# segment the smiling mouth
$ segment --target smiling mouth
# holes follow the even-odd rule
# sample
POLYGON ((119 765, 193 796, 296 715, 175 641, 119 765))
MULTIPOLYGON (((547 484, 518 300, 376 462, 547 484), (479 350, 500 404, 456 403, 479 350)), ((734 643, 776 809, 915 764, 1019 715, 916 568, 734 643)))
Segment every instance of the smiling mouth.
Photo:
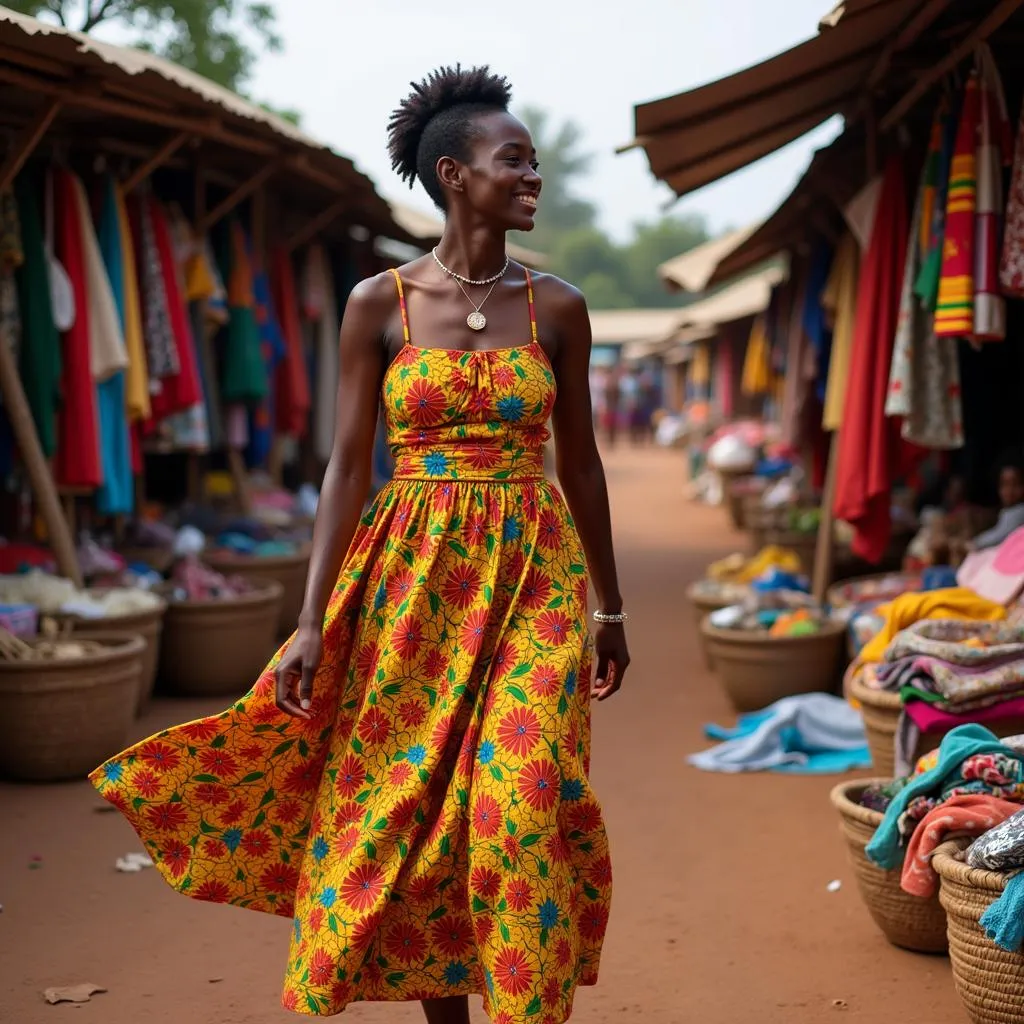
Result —
POLYGON ((538 200, 537 194, 533 193, 517 193, 516 197, 520 203, 527 206, 532 209, 536 209, 538 200))

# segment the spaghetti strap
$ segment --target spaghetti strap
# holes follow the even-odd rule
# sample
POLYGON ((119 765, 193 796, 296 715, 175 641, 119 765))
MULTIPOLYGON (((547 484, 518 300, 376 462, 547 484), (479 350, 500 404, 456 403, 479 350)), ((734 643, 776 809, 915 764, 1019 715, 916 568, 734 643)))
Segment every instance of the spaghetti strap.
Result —
POLYGON ((530 319, 531 337, 532 343, 536 344, 538 339, 532 279, 529 269, 524 267, 527 288, 528 306, 530 319))
MULTIPOLYGON (((396 284, 400 307, 402 322, 404 345, 410 345, 411 339, 408 315, 403 285, 399 272, 394 268, 390 268, 389 272, 394 276, 396 284)), ((531 299, 531 311, 532 309, 532 297, 531 299)))

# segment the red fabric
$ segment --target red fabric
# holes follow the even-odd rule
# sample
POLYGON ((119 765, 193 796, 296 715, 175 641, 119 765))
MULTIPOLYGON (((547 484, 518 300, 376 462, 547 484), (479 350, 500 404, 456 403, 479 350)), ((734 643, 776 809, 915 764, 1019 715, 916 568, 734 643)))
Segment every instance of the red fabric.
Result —
POLYGON ((727 337, 720 338, 720 342, 717 348, 716 371, 716 391, 718 398, 721 415, 726 419, 732 418, 733 410, 733 387, 734 365, 731 338, 727 337))
POLYGON ((76 309, 75 321, 71 329, 63 334, 61 388, 62 400, 58 418, 58 442, 53 465, 58 484, 71 487, 98 488, 102 482, 96 390, 91 371, 90 356, 89 306, 77 200, 72 173, 63 170, 54 171, 55 252, 72 282, 76 309))
POLYGON ((179 371, 176 376, 163 379, 159 393, 152 396, 153 419, 158 421, 171 415, 202 404, 203 398, 194 342, 188 317, 177 264, 175 258, 169 225, 163 208, 157 200, 150 198, 146 204, 147 212, 151 219, 163 277, 169 315, 178 355, 179 371))
POLYGON ((834 515, 855 527, 854 553, 872 563, 881 561, 891 535, 891 483, 920 456, 919 452, 900 439, 900 419, 885 416, 884 408, 890 372, 909 228, 904 157, 895 153, 886 165, 870 244, 864 256, 858 287, 856 314, 842 428, 839 432, 839 458, 834 515))
POLYGON ((277 366, 275 386, 277 427, 283 433, 302 438, 307 433, 312 403, 306 363, 303 350, 302 332, 296 284, 292 262, 287 252, 279 248, 274 251, 271 260, 271 291, 286 349, 285 356, 277 366))

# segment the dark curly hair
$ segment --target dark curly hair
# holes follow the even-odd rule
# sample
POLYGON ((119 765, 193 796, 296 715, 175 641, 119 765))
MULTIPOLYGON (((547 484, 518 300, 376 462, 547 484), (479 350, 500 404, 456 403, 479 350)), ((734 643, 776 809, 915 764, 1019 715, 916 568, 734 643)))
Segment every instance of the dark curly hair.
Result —
POLYGON ((492 74, 488 65, 464 70, 458 63, 454 68, 446 66, 434 70, 421 83, 411 82, 412 91, 391 115, 388 125, 388 149, 393 169, 412 187, 418 178, 433 201, 440 209, 445 210, 444 194, 436 175, 436 164, 444 156, 467 162, 471 144, 477 134, 473 119, 479 114, 507 111, 511 97, 511 86, 505 77, 492 74))

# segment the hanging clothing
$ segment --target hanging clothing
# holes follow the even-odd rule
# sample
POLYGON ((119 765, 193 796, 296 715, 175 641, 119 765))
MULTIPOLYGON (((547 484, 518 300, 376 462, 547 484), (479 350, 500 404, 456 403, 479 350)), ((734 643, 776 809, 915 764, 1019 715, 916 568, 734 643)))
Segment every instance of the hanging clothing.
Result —
MULTIPOLYGON (((166 288, 164 273, 153 220, 153 203, 147 198, 135 198, 129 205, 142 303, 147 365, 150 378, 152 396, 162 395, 164 381, 178 375, 181 369, 166 288)), ((155 407, 153 413, 156 418, 163 414, 168 401, 163 399, 159 413, 155 407)))
POLYGON ((275 430, 276 386, 278 368, 286 354, 286 347, 280 328, 271 296, 269 279, 265 270, 260 270, 253 277, 253 291, 256 304, 255 309, 260 341, 260 352, 263 359, 268 383, 267 396, 251 408, 250 421, 250 444, 247 457, 250 466, 264 465, 271 452, 275 430))
POLYGON ((834 509, 836 517, 855 527, 854 553, 876 564, 885 553, 891 530, 891 486, 901 452, 898 429, 884 412, 900 298, 900 276, 909 230, 903 157, 895 153, 887 163, 870 243, 864 258, 858 291, 856 319, 842 429, 839 433, 839 464, 834 509))
POLYGON ((275 384, 277 428, 283 433, 298 438, 304 437, 308 429, 311 405, 310 388, 303 349, 297 290, 292 259, 283 248, 277 248, 271 256, 271 281, 272 295, 285 348, 284 357, 279 365, 275 384))
POLYGON ((825 431, 838 431, 843 416, 854 330, 861 251, 855 235, 848 231, 837 247, 827 280, 821 294, 821 304, 832 329, 832 340, 824 400, 822 426, 825 431))
POLYGON ((885 409, 886 416, 900 418, 902 437, 922 447, 942 450, 958 448, 964 444, 963 417, 959 368, 955 338, 937 338, 934 329, 934 318, 914 292, 922 259, 921 229, 926 210, 929 169, 926 165, 914 212, 904 266, 902 289, 885 409))
POLYGON ((232 219, 224 239, 223 260, 228 291, 229 319, 224 347, 223 394, 225 402, 258 403, 265 399, 270 391, 265 362, 262 355, 253 288, 253 271, 244 230, 238 220, 232 219))
POLYGON ((1000 284, 1004 295, 1014 298, 1024 298, 1024 105, 1022 105, 1019 121, 1005 217, 1004 237, 999 270, 1000 284))
MULTIPOLYGON (((107 201, 112 203, 116 218, 117 236, 121 262, 121 283, 120 310, 128 363, 125 379, 125 398, 129 419, 133 421, 148 420, 151 415, 150 388, 142 314, 142 306, 135 249, 124 190, 117 180, 110 178, 111 197, 107 201)), ((108 244, 115 245, 112 238, 108 244)))
POLYGON ((741 392, 748 397, 757 397, 767 395, 772 383, 767 335, 764 315, 759 315, 754 318, 746 350, 741 379, 741 392))
POLYGON ((92 369, 89 281, 75 175, 61 168, 53 172, 56 254, 67 273, 73 290, 75 314, 73 326, 63 335, 63 369, 61 383, 62 402, 59 415, 58 440, 54 469, 58 484, 76 488, 95 489, 102 483, 97 398, 92 369))
POLYGON ((820 238, 815 245, 808 268, 808 276, 801 322, 813 356, 813 393, 819 402, 825 401, 832 340, 827 313, 822 300, 824 290, 829 279, 833 256, 832 246, 820 238))
POLYGON ((15 273, 25 260, 17 204, 12 190, 7 188, 0 191, 0 343, 7 344, 17 358, 20 347, 21 327, 15 273))
POLYGON ((807 375, 807 340, 803 327, 803 309, 806 297, 807 279, 805 274, 793 287, 792 296, 793 300, 786 326, 786 369, 783 391, 780 430, 782 443, 798 448, 801 440, 801 427, 804 421, 804 409, 809 390, 807 375))
POLYGON ((925 166, 925 209, 931 208, 929 224, 922 224, 922 239, 927 226, 927 237, 923 242, 920 269, 914 285, 916 294, 925 308, 933 314, 937 307, 942 268, 947 204, 952 162, 957 138, 960 106, 947 94, 942 97, 937 113, 925 166))
POLYGON ((57 422, 62 374, 61 338, 54 319, 42 220, 33 175, 21 174, 15 185, 24 261, 15 274, 23 342, 20 348, 18 361, 19 373, 43 452, 48 457, 53 456, 57 448, 57 422))
POLYGON ((313 439, 315 455, 323 463, 330 458, 334 443, 339 366, 338 342, 340 327, 340 315, 331 271, 325 249, 320 245, 313 245, 308 251, 303 283, 304 303, 307 313, 319 311, 319 316, 312 321, 316 324, 314 348, 316 362, 313 439))

